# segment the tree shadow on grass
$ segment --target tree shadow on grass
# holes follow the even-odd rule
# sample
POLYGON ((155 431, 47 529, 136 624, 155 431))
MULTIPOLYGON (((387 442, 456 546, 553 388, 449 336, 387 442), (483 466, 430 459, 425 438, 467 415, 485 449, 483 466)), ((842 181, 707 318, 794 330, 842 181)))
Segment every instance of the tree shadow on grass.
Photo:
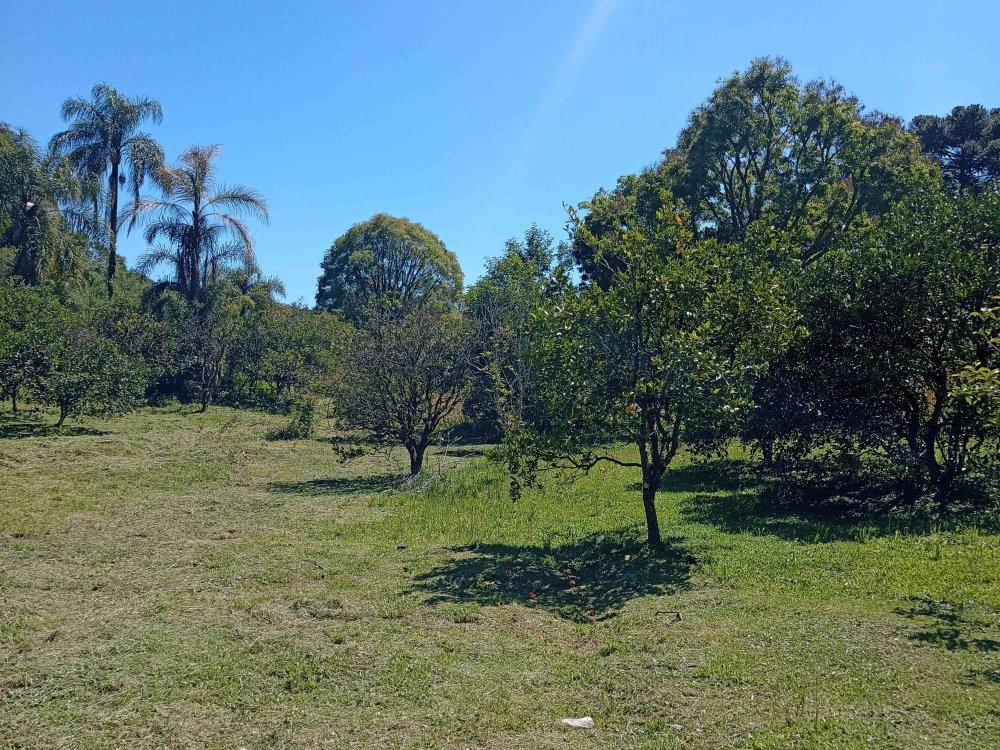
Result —
MULTIPOLYGON (((670 469, 663 475, 658 489, 665 492, 686 493, 713 493, 737 491, 746 484, 751 475, 749 462, 740 460, 718 460, 701 461, 670 469)), ((640 492, 642 487, 641 481, 629 485, 629 489, 640 492)))
POLYGON ((357 446, 370 447, 374 449, 375 445, 372 441, 364 436, 359 436, 343 434, 335 434, 331 435, 323 436, 311 438, 317 442, 330 444, 335 447, 350 447, 357 446))
MULTIPOLYGON (((750 461, 713 461, 681 467, 666 474, 661 482, 660 491, 688 494, 680 502, 681 515, 687 522, 711 525, 726 533, 768 535, 788 540, 811 543, 846 541, 862 541, 901 532, 916 533, 928 531, 927 522, 910 515, 894 516, 870 504, 863 505, 811 483, 776 479, 760 473, 750 461)), ((877 496, 879 487, 865 488, 873 496, 877 496)))
POLYGON ((989 636, 1000 633, 1000 618, 995 614, 971 612, 967 606, 947 601, 939 601, 924 597, 916 597, 909 600, 910 607, 896 609, 896 613, 917 623, 920 629, 913 630, 908 637, 921 644, 942 647, 950 651, 968 651, 984 653, 1000 652, 1000 640, 989 636))
POLYGON ((18 415, 5 415, 0 418, 0 439, 13 439, 35 437, 60 436, 64 437, 95 436, 107 435, 107 431, 76 425, 64 425, 59 429, 54 424, 27 419, 18 415))
POLYGON ((270 482, 267 487, 270 492, 281 494, 289 494, 316 497, 332 495, 372 494, 406 487, 408 477, 397 474, 384 474, 373 476, 341 477, 287 482, 270 482))
POLYGON ((451 445, 474 446, 483 448, 497 444, 498 436, 492 435, 481 429, 471 422, 465 421, 450 427, 441 433, 438 443, 451 445))
POLYGON ((628 602, 639 597, 672 594, 689 586, 690 568, 697 560, 676 538, 666 540, 661 550, 654 551, 630 534, 595 534, 572 544, 557 547, 497 545, 452 548, 454 559, 416 576, 408 592, 426 594, 425 604, 471 603, 483 606, 517 603, 546 610, 566 619, 581 622, 607 619, 616 616, 628 602))
POLYGON ((485 456, 485 448, 477 446, 452 445, 445 448, 440 448, 440 457, 475 458, 485 456))

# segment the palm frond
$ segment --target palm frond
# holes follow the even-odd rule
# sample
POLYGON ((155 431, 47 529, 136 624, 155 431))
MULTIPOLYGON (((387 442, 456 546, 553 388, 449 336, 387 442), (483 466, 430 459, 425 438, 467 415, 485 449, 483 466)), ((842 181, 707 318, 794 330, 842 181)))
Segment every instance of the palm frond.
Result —
POLYGON ((257 219, 266 225, 269 220, 268 208, 265 200, 259 192, 241 185, 222 185, 209 201, 204 204, 206 208, 216 208, 233 213, 240 216, 249 216, 257 219))

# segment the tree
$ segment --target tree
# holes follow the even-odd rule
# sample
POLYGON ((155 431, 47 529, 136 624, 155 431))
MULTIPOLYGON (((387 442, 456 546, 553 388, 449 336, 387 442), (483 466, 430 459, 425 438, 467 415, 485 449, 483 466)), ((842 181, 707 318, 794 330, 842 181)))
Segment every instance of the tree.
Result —
POLYGON ((200 412, 205 412, 216 399, 221 385, 232 377, 233 354, 248 328, 259 324, 254 312, 263 305, 270 305, 273 289, 269 280, 230 271, 208 285, 202 299, 192 302, 185 300, 173 290, 166 291, 162 297, 163 314, 170 322, 170 327, 180 330, 185 358, 185 374, 193 380, 193 389, 200 402, 200 412))
POLYGON ((932 491, 942 514, 948 510, 955 482, 990 454, 995 462, 1000 394, 990 388, 994 373, 1000 371, 1000 353, 992 342, 995 329, 989 323, 1000 282, 1000 197, 992 192, 955 197, 938 190, 918 192, 899 205, 864 243, 851 251, 832 254, 804 277, 801 310, 809 336, 789 354, 812 401, 833 406, 813 412, 804 427, 814 432, 814 440, 824 441, 837 432, 853 439, 859 452, 879 452, 932 491))
POLYGON ((42 158, 34 142, 27 133, 0 123, 0 246, 13 247, 10 272, 30 284, 37 284, 47 279, 68 279, 77 275, 82 265, 83 248, 80 237, 71 232, 58 208, 58 201, 68 199, 78 194, 79 186, 54 164, 42 158))
POLYGON ((343 428, 364 431, 378 447, 403 446, 408 454, 411 477, 417 475, 422 467, 425 452, 433 437, 458 408, 468 385, 470 344, 470 328, 457 311, 430 305, 404 311, 387 309, 379 304, 369 311, 360 327, 347 333, 337 348, 338 376, 332 388, 335 413, 343 428))
POLYGON ((28 287, 4 279, 0 284, 0 397, 11 399, 13 412, 18 413, 18 395, 31 390, 37 378, 47 370, 56 343, 67 324, 68 312, 48 287, 28 287))
POLYGON ((94 86, 89 100, 78 97, 68 99, 63 103, 61 112, 63 120, 71 124, 69 128, 53 136, 50 143, 52 153, 65 158, 83 181, 91 183, 90 200, 95 221, 91 225, 92 238, 106 238, 108 258, 107 275, 107 291, 110 298, 113 294, 113 283, 117 265, 117 246, 119 226, 119 191, 126 186, 138 203, 140 189, 146 177, 154 174, 163 162, 163 151, 151 136, 139 129, 146 120, 158 124, 162 121, 162 107, 157 101, 144 97, 126 97, 110 86, 102 83, 94 86))
POLYGON ((337 337, 345 326, 336 316, 320 311, 310 310, 297 306, 277 305, 265 323, 260 374, 270 385, 277 400, 292 398, 300 391, 324 376, 332 368, 332 353, 337 337))
POLYGON ((242 185, 218 184, 216 172, 220 146, 212 145, 205 147, 191 147, 183 153, 175 166, 159 169, 158 179, 163 191, 163 198, 137 198, 125 211, 131 229, 137 221, 146 221, 144 239, 150 245, 162 239, 167 244, 155 247, 140 259, 140 268, 147 272, 166 262, 174 273, 172 280, 158 286, 156 291, 171 287, 189 301, 202 300, 209 285, 219 278, 220 271, 235 263, 248 273, 255 269, 253 237, 244 219, 251 216, 266 224, 268 220, 267 204, 259 193, 242 185))
POLYGON ((377 214, 367 221, 354 225, 327 250, 323 260, 316 301, 317 307, 327 310, 341 310, 348 321, 357 322, 372 299, 381 299, 397 307, 408 307, 432 299, 453 304, 462 290, 462 273, 456 256, 447 249, 438 237, 418 223, 384 214, 377 214))
POLYGON ((59 408, 57 427, 62 427, 67 417, 83 414, 104 415, 124 413, 134 408, 139 403, 145 386, 145 376, 143 364, 124 355, 112 341, 101 337, 89 326, 75 320, 62 333, 52 350, 44 371, 34 382, 32 388, 33 395, 42 403, 59 408))
POLYGON ((946 180, 955 190, 976 192, 991 181, 1000 177, 1000 108, 989 109, 977 104, 966 106, 956 106, 947 116, 919 115, 912 119, 909 128, 919 139, 924 153, 933 158, 939 163, 946 180))
POLYGON ((514 237, 507 241, 503 255, 488 261, 486 272, 470 289, 465 297, 465 310, 475 323, 477 352, 474 361, 476 375, 462 412, 476 420, 480 427, 500 435, 520 424, 525 404, 537 387, 536 376, 530 356, 530 317, 548 299, 559 293, 569 282, 562 263, 555 264, 556 255, 551 234, 533 225, 525 233, 523 242, 514 237))
MULTIPOLYGON (((705 103, 694 110, 675 147, 664 152, 664 161, 641 174, 623 177, 614 191, 602 191, 581 207, 589 212, 582 225, 597 238, 620 227, 623 212, 634 203, 648 227, 663 206, 659 198, 665 188, 689 209, 690 228, 698 237, 713 237, 724 243, 743 241, 751 227, 761 225, 797 244, 802 262, 811 263, 831 248, 851 243, 856 228, 883 213, 914 186, 933 179, 933 169, 923 160, 914 137, 903 132, 898 122, 883 115, 865 113, 862 105, 836 84, 823 81, 800 84, 782 58, 755 59, 747 69, 723 80, 705 103)), ((586 277, 615 270, 615 259, 606 257, 596 266, 591 260, 597 248, 580 233, 574 238, 574 254, 586 277)))
MULTIPOLYGON (((655 501, 660 480, 682 445, 709 446, 733 434, 738 417, 749 410, 753 378, 792 337, 795 317, 776 274, 752 245, 720 245, 716 240, 695 240, 683 208, 659 212, 652 234, 633 205, 622 230, 604 238, 589 237, 598 249, 597 262, 605 251, 625 261, 606 289, 593 283, 579 291, 568 290, 536 316, 533 357, 537 363, 539 392, 525 412, 525 432, 512 436, 521 449, 549 465, 588 471, 603 461, 640 469, 648 543, 656 547, 662 543, 655 501), (634 445, 638 458, 622 456, 622 443, 634 445)), ((669 207, 672 199, 664 195, 662 204, 669 207)), ((529 478, 534 467, 526 462, 529 478)))

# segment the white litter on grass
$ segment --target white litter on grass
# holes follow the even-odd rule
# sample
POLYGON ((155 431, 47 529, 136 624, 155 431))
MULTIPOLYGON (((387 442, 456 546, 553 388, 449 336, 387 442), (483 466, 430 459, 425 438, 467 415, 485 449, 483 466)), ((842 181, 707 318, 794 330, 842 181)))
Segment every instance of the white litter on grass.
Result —
POLYGON ((594 722, 592 717, 588 716, 578 718, 564 718, 560 721, 566 725, 579 728, 594 728, 594 722))

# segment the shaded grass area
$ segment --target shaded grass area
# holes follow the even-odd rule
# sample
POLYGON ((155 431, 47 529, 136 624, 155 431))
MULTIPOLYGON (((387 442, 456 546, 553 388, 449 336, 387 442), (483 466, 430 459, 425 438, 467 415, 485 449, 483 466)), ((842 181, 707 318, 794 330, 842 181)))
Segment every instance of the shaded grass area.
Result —
POLYGON ((485 606, 518 603, 547 610, 567 619, 583 622, 612 617, 634 598, 672 594, 688 584, 690 566, 697 560, 676 540, 666 540, 663 549, 653 552, 629 535, 614 535, 601 533, 555 548, 493 544, 447 548, 455 557, 415 577, 412 591, 427 593, 427 604, 455 602, 485 606))
POLYGON ((33 430, 37 422, 0 417, 0 746, 16 748, 564 748, 995 748, 1000 738, 1000 537, 977 528, 927 529, 917 522, 848 522, 774 502, 738 461, 680 466, 666 476, 658 503, 669 543, 659 555, 646 550, 636 476, 611 468, 572 483, 554 480, 512 504, 501 472, 477 457, 481 447, 471 442, 428 456, 428 480, 404 483, 404 455, 340 464, 332 448, 339 436, 322 432, 313 440, 270 442, 263 437, 284 418, 219 408, 202 415, 168 407, 77 426, 81 433, 33 430), (593 715, 592 731, 564 728, 560 717, 593 715))

